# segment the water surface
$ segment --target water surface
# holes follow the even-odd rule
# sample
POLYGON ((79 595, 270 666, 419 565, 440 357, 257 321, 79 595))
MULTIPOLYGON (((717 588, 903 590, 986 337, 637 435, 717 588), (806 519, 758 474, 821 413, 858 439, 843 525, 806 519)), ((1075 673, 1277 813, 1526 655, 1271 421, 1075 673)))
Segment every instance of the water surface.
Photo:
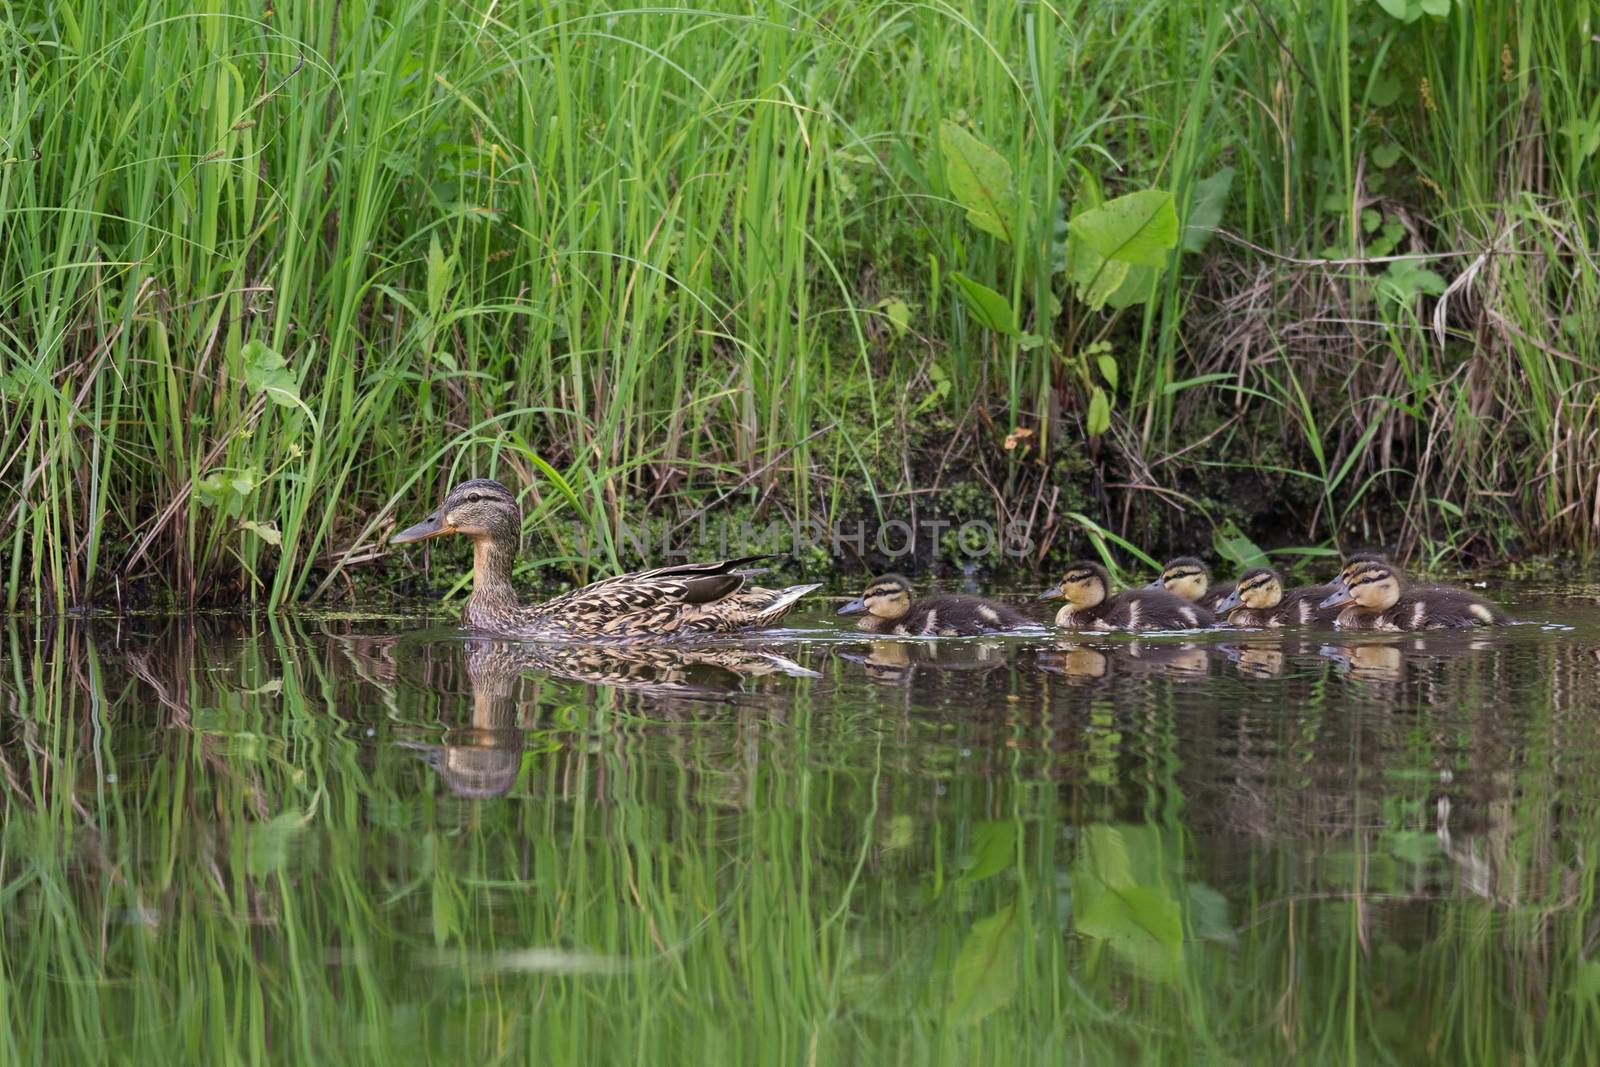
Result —
POLYGON ((836 624, 820 601, 774 639, 635 653, 467 639, 441 617, 135 618, 0 628, 0 893, 0 1062, 911 1062, 1588 1063, 1600 1058, 1600 920, 1593 911, 1600 816, 1600 603, 1591 589, 1555 588, 1507 605, 1530 622, 1494 634, 1354 637, 1321 630, 1169 636, 870 642, 836 624))

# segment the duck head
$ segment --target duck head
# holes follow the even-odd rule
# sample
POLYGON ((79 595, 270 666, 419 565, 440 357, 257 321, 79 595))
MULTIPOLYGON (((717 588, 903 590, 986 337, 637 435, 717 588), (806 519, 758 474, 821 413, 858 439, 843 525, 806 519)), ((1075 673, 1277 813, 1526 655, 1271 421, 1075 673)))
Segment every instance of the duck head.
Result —
POLYGON ((1160 576, 1150 583, 1150 588, 1163 588, 1191 602, 1197 602, 1205 595, 1211 583, 1212 577, 1209 567, 1196 557, 1185 556, 1173 559, 1166 564, 1160 576))
POLYGON ((1283 597, 1282 581, 1277 572, 1269 568, 1257 568, 1246 572, 1238 581, 1234 590, 1218 603, 1215 610, 1217 615, 1222 616, 1239 607, 1248 607, 1254 609, 1269 609, 1279 606, 1283 597))

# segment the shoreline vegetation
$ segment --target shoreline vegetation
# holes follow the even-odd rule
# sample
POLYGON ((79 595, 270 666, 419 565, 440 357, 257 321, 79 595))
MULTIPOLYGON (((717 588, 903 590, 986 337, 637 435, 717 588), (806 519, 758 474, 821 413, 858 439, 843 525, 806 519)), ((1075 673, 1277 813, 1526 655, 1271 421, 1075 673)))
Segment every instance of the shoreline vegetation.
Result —
MULTIPOLYGON (((277 605, 415 588, 418 562, 388 556, 382 539, 445 486, 476 474, 526 490, 527 576, 572 581, 637 564, 626 529, 680 542, 703 520, 758 526, 939 521, 1025 527, 1039 568, 1102 549, 1126 563, 1198 548, 1241 568, 1271 550, 1279 566, 1372 544, 1423 566, 1593 556, 1600 525, 1600 3, 1498 5, 1450 0, 1290 3, 648 5, 390 3, 191 7, 161 0, 15 7, 0 35, 0 609, 53 611, 150 599, 277 605)), ((954 565, 960 546, 942 539, 917 566, 954 565)))

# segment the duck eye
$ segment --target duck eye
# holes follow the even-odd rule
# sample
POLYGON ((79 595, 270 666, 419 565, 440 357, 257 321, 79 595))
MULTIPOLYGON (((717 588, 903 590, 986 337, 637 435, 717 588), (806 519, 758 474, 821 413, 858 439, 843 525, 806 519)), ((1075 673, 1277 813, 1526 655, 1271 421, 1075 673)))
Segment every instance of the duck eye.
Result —
POLYGON ((466 498, 468 502, 474 502, 472 503, 480 502, 484 499, 482 495, 478 493, 470 493, 466 498))

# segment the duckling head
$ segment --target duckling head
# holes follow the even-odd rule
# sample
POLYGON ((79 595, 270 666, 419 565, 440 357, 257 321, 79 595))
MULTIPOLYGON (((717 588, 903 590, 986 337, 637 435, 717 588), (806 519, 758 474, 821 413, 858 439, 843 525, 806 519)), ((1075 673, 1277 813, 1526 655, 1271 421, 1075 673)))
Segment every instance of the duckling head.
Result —
POLYGON ((1353 604, 1367 610, 1380 612, 1393 607, 1400 597, 1402 581, 1396 569, 1385 563, 1375 562, 1364 564, 1353 573, 1344 589, 1334 591, 1319 605, 1324 608, 1340 607, 1353 604))
POLYGON ((498 481, 487 479, 472 479, 452 488, 437 509, 422 521, 392 536, 389 544, 405 544, 452 534, 466 535, 476 542, 490 542, 520 549, 521 533, 521 513, 515 497, 509 489, 498 481))
POLYGON ((1069 565, 1057 586, 1040 594, 1037 599, 1043 601, 1065 599, 1068 603, 1062 612, 1067 613, 1094 608, 1103 602, 1110 593, 1110 577, 1108 571, 1100 564, 1089 561, 1079 561, 1069 565))
POLYGON ((874 579, 862 595, 839 608, 836 614, 843 615, 868 614, 874 618, 889 621, 900 619, 908 613, 911 604, 912 589, 908 579, 896 574, 889 574, 874 579))
POLYGON ((1368 565, 1376 564, 1389 565, 1389 561, 1384 554, 1374 551, 1358 551, 1347 556, 1343 568, 1331 583, 1335 591, 1342 591, 1348 588, 1355 575, 1368 565))
POLYGON ((1173 559, 1166 564, 1160 577, 1150 583, 1150 588, 1164 588, 1190 602, 1197 602, 1205 595, 1211 582, 1211 573, 1209 567, 1196 557, 1185 556, 1173 559))
POLYGON ((1283 596, 1282 582, 1277 572, 1269 568, 1257 568, 1246 572, 1238 581, 1234 590, 1217 604, 1215 611, 1220 616, 1242 606, 1254 609, 1268 609, 1276 607, 1281 603, 1283 596))

